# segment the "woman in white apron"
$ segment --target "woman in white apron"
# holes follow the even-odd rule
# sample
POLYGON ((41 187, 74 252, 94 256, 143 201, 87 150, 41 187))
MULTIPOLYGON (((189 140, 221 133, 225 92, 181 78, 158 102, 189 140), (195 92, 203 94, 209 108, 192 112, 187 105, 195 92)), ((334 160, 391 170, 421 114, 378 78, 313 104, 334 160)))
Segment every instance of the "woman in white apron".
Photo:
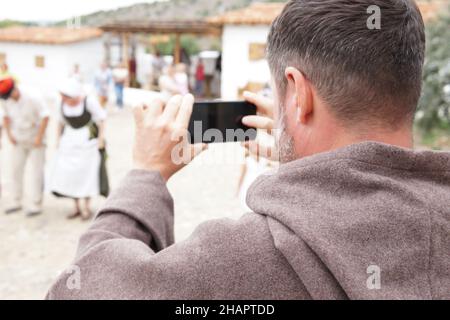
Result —
POLYGON ((59 197, 72 198, 75 202, 75 210, 67 219, 73 219, 80 216, 84 220, 91 219, 92 213, 89 207, 90 198, 100 195, 107 196, 109 192, 109 187, 105 163, 104 122, 106 118, 106 114, 96 97, 84 97, 81 84, 75 79, 69 79, 60 88, 62 99, 60 114, 59 135, 59 144, 49 185, 51 193, 59 197))

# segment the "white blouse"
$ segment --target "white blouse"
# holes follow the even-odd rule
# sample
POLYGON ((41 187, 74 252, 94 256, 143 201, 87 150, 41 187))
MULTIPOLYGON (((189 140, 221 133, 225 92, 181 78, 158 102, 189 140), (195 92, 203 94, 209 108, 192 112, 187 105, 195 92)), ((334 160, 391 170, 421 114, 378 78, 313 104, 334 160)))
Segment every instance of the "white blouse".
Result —
MULTIPOLYGON (((86 104, 87 109, 91 115, 93 121, 97 123, 106 120, 107 114, 104 108, 103 109, 98 100, 95 96, 88 96, 87 99, 87 106, 86 104)), ((80 103, 80 104, 74 107, 63 104, 62 109, 62 113, 67 117, 77 117, 82 115, 84 108, 84 98, 80 103)), ((60 121, 64 123, 65 121, 60 111, 59 116, 60 121)))

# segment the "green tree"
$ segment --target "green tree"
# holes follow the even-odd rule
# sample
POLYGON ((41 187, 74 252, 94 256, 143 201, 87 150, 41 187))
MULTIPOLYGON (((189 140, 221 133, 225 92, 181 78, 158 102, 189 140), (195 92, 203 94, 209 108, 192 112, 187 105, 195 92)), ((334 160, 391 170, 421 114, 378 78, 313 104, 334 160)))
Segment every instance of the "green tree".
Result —
MULTIPOLYGON (((193 55, 197 54, 200 50, 198 43, 198 41, 195 37, 191 36, 182 36, 181 39, 181 47, 185 49, 189 55, 193 55)), ((161 43, 157 45, 157 49, 164 55, 172 55, 175 47, 175 37, 171 36, 169 42, 165 43, 161 43)))
POLYGON ((17 21, 9 20, 0 20, 0 28, 4 28, 8 27, 19 26, 23 24, 17 21))
POLYGON ((450 26, 450 8, 439 19, 427 25, 427 48, 424 72, 424 85, 417 118, 417 124, 424 134, 428 134, 434 130, 441 130, 450 131, 450 26))

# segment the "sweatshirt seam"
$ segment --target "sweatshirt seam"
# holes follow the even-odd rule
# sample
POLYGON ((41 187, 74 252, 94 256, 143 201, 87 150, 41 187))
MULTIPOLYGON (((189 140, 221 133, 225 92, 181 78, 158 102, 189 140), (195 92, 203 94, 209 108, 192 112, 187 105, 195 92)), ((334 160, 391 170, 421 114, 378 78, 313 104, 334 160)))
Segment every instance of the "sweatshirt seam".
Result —
MULTIPOLYGON (((339 162, 344 162, 348 161, 353 162, 357 162, 369 165, 388 169, 400 171, 418 172, 425 173, 427 172, 432 173, 437 172, 435 173, 446 172, 450 173, 450 170, 446 169, 438 170, 419 170, 396 167, 388 166, 380 164, 362 160, 354 158, 336 158, 334 159, 320 160, 316 162, 308 164, 307 164, 297 167, 299 169, 307 168, 310 167, 326 163, 339 162)), ((294 169, 296 168, 291 168, 294 169)))
POLYGON ((429 211, 429 237, 428 250, 428 269, 427 276, 429 284, 430 296, 431 300, 434 297, 431 273, 432 259, 432 252, 431 254, 432 248, 433 234, 432 215, 434 211, 435 210, 431 208, 429 211))
MULTIPOLYGON (((167 233, 169 232, 166 228, 166 221, 164 221, 165 230, 161 230, 155 227, 155 220, 149 219, 144 221, 139 214, 137 215, 126 209, 122 208, 117 208, 110 207, 102 209, 98 214, 97 217, 108 215, 112 216, 116 214, 123 215, 136 222, 142 225, 150 237, 150 243, 145 243, 149 248, 153 242, 157 246, 163 249, 151 248, 156 252, 160 251, 172 244, 166 243, 167 239, 167 233)), ((124 237, 124 239, 142 241, 138 239, 132 238, 128 238, 124 237)), ((164 216, 157 219, 164 220, 164 216)))
MULTIPOLYGON (((287 258, 280 250, 276 245, 275 243, 275 239, 271 228, 269 222, 269 218, 270 218, 280 223, 282 223, 272 217, 265 215, 265 223, 269 231, 272 242, 272 244, 274 248, 280 255, 288 265, 290 269, 295 275, 298 280, 302 285, 305 289, 311 299, 312 299, 312 296, 305 284, 302 280, 299 275, 291 264, 287 258)), ((289 227, 283 224, 283 226, 295 234, 289 227)))

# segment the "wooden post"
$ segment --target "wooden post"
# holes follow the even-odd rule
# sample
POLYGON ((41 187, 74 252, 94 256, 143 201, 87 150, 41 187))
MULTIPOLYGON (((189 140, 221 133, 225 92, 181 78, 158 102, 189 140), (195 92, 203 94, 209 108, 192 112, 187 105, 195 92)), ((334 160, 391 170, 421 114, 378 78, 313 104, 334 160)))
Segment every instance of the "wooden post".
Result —
POLYGON ((108 66, 109 68, 111 65, 111 36, 109 33, 105 35, 104 42, 104 64, 105 62, 108 66))
POLYGON ((174 58, 174 64, 177 64, 181 62, 181 36, 180 34, 176 34, 175 37, 174 58))

